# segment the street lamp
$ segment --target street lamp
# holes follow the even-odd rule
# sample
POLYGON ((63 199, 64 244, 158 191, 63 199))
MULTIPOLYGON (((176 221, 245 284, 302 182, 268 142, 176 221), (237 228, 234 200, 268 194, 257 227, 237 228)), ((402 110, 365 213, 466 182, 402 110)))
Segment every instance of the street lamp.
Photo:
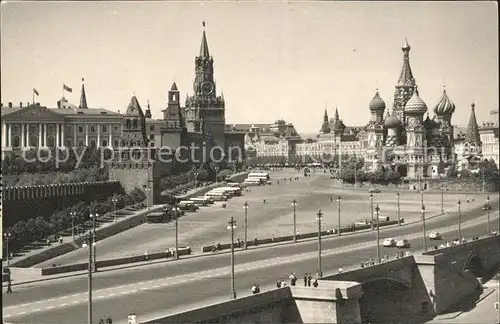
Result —
POLYGON ((421 194, 421 206, 424 206, 424 191, 422 188, 420 192, 421 194))
POLYGON ((215 179, 217 183, 218 181, 218 172, 220 168, 218 165, 215 165, 214 169, 215 171, 215 179))
POLYGON ((444 214, 444 190, 445 190, 444 186, 441 186, 441 214, 444 214))
POLYGON ((72 238, 74 241, 75 237, 74 224, 74 220, 76 216, 76 212, 75 211, 71 211, 70 214, 72 221, 72 238))
POLYGON ((6 246, 7 262, 7 266, 10 266, 10 262, 9 245, 9 241, 12 236, 12 233, 8 232, 6 232, 5 231, 4 236, 6 242, 6 246))
POLYGON ((194 175, 194 181, 195 189, 195 193, 197 190, 197 178, 199 174, 198 172, 194 172, 193 177, 194 175))
POLYGON ((88 271, 88 324, 92 324, 92 259, 93 249, 89 246, 92 245, 95 249, 95 240, 94 236, 92 232, 90 232, 87 236, 84 243, 82 244, 82 248, 89 247, 88 271))
POLYGON ((461 234, 461 202, 462 201, 458 200, 458 231, 458 240, 460 241, 462 237, 461 234))
POLYGON ((318 217, 316 219, 318 222, 318 275, 321 279, 322 275, 322 254, 321 235, 322 230, 321 227, 321 223, 323 218, 323 214, 320 209, 317 214, 318 217))
POLYGON ((373 215, 374 217, 373 201, 373 193, 370 193, 369 197, 370 199, 371 216, 371 229, 374 230, 374 222, 373 215))
POLYGON ((421 210, 422 217, 423 231, 423 240, 424 250, 427 251, 427 246, 426 231, 425 214, 425 207, 426 206, 422 205, 421 210))
POLYGON ((292 202, 293 210, 293 242, 297 242, 296 229, 296 210, 297 202, 295 198, 294 198, 292 202))
POLYGON ((492 232, 491 229, 490 210, 491 212, 490 200, 489 196, 487 196, 487 202, 486 209, 487 207, 488 224, 488 235, 491 235, 492 232))
POLYGON ((116 224, 117 220, 117 205, 118 199, 115 197, 113 197, 112 200, 114 207, 114 221, 116 224))
POLYGON ((92 214, 92 212, 89 216, 91 219, 92 217, 92 234, 91 236, 93 244, 93 263, 94 271, 97 271, 96 260, 96 248, 95 244, 96 234, 96 218, 99 217, 99 214, 97 213, 92 214))
POLYGON ((235 275, 234 254, 234 231, 236 228, 236 222, 233 217, 234 216, 231 216, 228 223, 227 228, 227 229, 231 231, 231 298, 236 300, 235 281, 235 275))
POLYGON ((174 199, 174 203, 173 207, 175 222, 175 259, 177 260, 179 259, 178 246, 178 207, 176 199, 174 199))
POLYGON ((398 222, 398 226, 401 226, 400 209, 400 196, 399 192, 396 194, 397 198, 397 212, 398 222))
POLYGON ((377 258, 379 264, 381 259, 380 254, 380 238, 379 225, 379 221, 380 209, 378 205, 376 205, 375 209, 377 220, 376 218, 377 228, 377 258))
POLYGON ((244 235, 244 241, 245 239, 244 245, 244 249, 247 250, 247 234, 248 224, 247 219, 248 209, 249 205, 247 201, 246 200, 243 206, 245 214, 244 225, 245 232, 244 235))
POLYGON ((341 218, 340 214, 341 210, 341 198, 339 195, 337 200, 338 204, 338 234, 340 237, 341 233, 341 218))
POLYGON ((149 211, 150 208, 149 204, 150 196, 151 188, 145 188, 144 190, 146 193, 146 206, 149 211))

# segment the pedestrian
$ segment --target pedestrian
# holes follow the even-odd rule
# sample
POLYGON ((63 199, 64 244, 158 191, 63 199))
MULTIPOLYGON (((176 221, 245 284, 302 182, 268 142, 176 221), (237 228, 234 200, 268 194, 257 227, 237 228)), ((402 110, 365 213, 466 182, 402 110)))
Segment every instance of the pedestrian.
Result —
POLYGON ((108 316, 106 320, 105 324, 112 324, 112 320, 110 316, 108 316))
POLYGON ((307 283, 309 287, 311 286, 312 276, 309 272, 307 279, 307 283))
POLYGON ((313 283, 313 287, 317 288, 318 286, 318 280, 319 279, 315 278, 313 283))
POLYGON ((99 323, 100 324, 105 324, 105 322, 103 318, 100 318, 99 323))
POLYGON ((341 267, 339 267, 338 272, 340 275, 343 271, 343 268, 341 267))
POLYGON ((11 282, 10 278, 9 277, 7 289, 7 293, 12 293, 11 282))
POLYGON ((147 249, 144 253, 145 262, 146 261, 148 261, 148 256, 147 249))
POLYGON ((364 268, 365 264, 365 263, 363 260, 361 263, 361 268, 364 268))
POLYGON ((237 240, 236 244, 239 248, 240 246, 241 242, 240 244, 240 240, 238 237, 237 240))
POLYGON ((389 259, 388 255, 386 253, 384 256, 384 260, 386 263, 389 259))
POLYGON ((277 288, 281 288, 281 282, 278 278, 278 280, 276 284, 277 288))
POLYGON ((271 240, 273 243, 275 241, 275 237, 273 233, 272 235, 271 240))
POLYGON ((213 242, 212 247, 212 253, 215 254, 217 250, 217 248, 215 242, 213 242))
POLYGON ((252 293, 255 294, 257 293, 257 286, 255 283, 252 287, 252 293))
POLYGON ((255 236, 254 238, 254 246, 257 246, 258 244, 258 240, 255 236))
POLYGON ((289 277, 291 285, 291 286, 295 286, 296 285, 297 277, 296 278, 295 273, 292 273, 289 277))
POLYGON ((300 232, 298 229, 296 233, 296 238, 299 239, 300 239, 300 232))
POLYGON ((307 281, 308 275, 306 272, 303 279, 304 281, 304 286, 307 286, 307 281))

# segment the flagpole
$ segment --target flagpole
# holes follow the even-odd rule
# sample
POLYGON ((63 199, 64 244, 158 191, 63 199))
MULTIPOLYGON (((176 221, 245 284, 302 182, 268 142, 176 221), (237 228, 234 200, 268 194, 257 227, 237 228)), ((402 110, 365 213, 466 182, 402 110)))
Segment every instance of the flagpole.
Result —
POLYGON ((35 101, 34 96, 35 98, 34 90, 34 88, 32 91, 33 105, 35 105, 35 101))
POLYGON ((62 93, 62 99, 64 99, 64 84, 63 82, 62 93))

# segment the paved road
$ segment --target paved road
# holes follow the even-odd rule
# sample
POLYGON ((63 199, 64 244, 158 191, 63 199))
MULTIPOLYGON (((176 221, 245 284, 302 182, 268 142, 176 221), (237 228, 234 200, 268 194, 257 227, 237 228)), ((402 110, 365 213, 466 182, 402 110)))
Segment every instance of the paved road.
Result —
MULTIPOLYGON (((225 253, 218 255, 166 262, 148 266, 117 271, 108 271, 96 274, 94 281, 94 321, 104 316, 111 315, 116 323, 120 320, 126 320, 128 314, 134 312, 143 318, 149 314, 171 313, 210 301, 226 299, 229 292, 229 254, 225 253)), ((3 296, 4 315, 10 323, 85 323, 87 314, 87 280, 85 276, 41 283, 17 286, 13 294, 3 296)), ((300 276, 303 272, 317 272, 317 242, 310 241, 297 244, 290 244, 239 252, 236 255, 236 287, 239 296, 248 294, 251 285, 258 282, 263 288, 272 287, 278 278, 284 279, 292 270, 300 276)), ((338 269, 338 267, 358 266, 360 262, 376 255, 375 240, 374 232, 325 239, 323 243, 323 269, 338 269)), ((412 250, 419 250, 422 246, 419 224, 394 228, 381 229, 381 239, 388 237, 405 237, 411 240, 412 250)), ((463 235, 468 236, 485 234, 486 229, 484 213, 476 210, 463 217, 468 220, 463 224, 463 235)), ((449 220, 437 219, 428 225, 428 230, 439 229, 446 241, 456 238, 456 228, 449 226, 449 220)), ((395 255, 395 249, 382 249, 382 254, 395 255)), ((498 216, 496 212, 493 225, 498 228, 498 216)))
MULTIPOLYGON (((244 211, 242 207, 245 200, 249 201, 248 220, 248 235, 249 239, 293 234, 293 210, 291 204, 292 199, 296 198, 298 203, 296 215, 298 230, 302 233, 317 231, 316 214, 320 207, 324 213, 323 226, 325 229, 338 227, 338 206, 336 201, 330 204, 330 197, 341 195, 341 224, 346 225, 360 219, 370 218, 370 208, 367 189, 340 189, 331 187, 332 180, 322 174, 305 178, 295 171, 286 170, 272 173, 273 179, 280 179, 280 185, 275 184, 262 187, 253 187, 251 192, 244 196, 231 199, 227 204, 227 209, 222 209, 219 202, 210 207, 203 207, 198 213, 190 213, 179 219, 179 245, 188 245, 197 252, 202 245, 210 245, 214 242, 229 242, 229 234, 226 229, 228 218, 233 215, 238 224, 235 234, 236 238, 244 238, 244 211), (300 176, 298 181, 283 181, 283 177, 300 176), (264 197, 269 203, 263 203, 264 197)), ((108 259, 132 255, 142 255, 145 250, 149 253, 162 251, 175 245, 175 229, 173 223, 166 224, 145 224, 98 242, 97 249, 97 259, 108 259)), ((420 193, 402 192, 400 200, 401 215, 408 221, 420 219, 420 193)), ((397 207, 395 194, 391 191, 375 194, 374 204, 379 204, 382 214, 397 219, 397 207)), ((39 264, 37 267, 45 267, 54 264, 69 264, 87 261, 87 253, 83 248, 39 264)), ((424 195, 428 215, 437 214, 441 211, 441 195, 435 193, 424 195)), ((445 208, 456 211, 456 200, 461 199, 465 202, 469 197, 463 194, 447 194, 445 198, 445 208)), ((462 208, 463 213, 472 206, 480 206, 483 199, 478 193, 475 203, 464 204, 462 208)))

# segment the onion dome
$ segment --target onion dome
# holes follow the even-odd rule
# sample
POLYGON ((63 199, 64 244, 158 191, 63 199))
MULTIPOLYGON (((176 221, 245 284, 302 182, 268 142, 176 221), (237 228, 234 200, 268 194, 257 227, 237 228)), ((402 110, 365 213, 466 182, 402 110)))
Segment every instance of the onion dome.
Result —
POLYGON ((384 111, 386 106, 385 102, 383 100, 379 95, 378 90, 375 95, 369 104, 369 109, 372 111, 384 111))
POLYGON ((455 104, 451 101, 447 95, 445 88, 441 97, 436 105, 433 110, 434 110, 435 114, 440 115, 450 115, 454 113, 455 109, 455 104))
POLYGON ((408 101, 405 106, 405 111, 406 113, 415 114, 424 114, 427 110, 427 106, 424 101, 420 98, 418 91, 418 89, 416 88, 413 95, 412 96, 408 101))
POLYGON ((384 123, 386 128, 396 128, 400 126, 401 122, 397 116, 395 114, 393 109, 393 112, 391 116, 386 119, 384 123))

